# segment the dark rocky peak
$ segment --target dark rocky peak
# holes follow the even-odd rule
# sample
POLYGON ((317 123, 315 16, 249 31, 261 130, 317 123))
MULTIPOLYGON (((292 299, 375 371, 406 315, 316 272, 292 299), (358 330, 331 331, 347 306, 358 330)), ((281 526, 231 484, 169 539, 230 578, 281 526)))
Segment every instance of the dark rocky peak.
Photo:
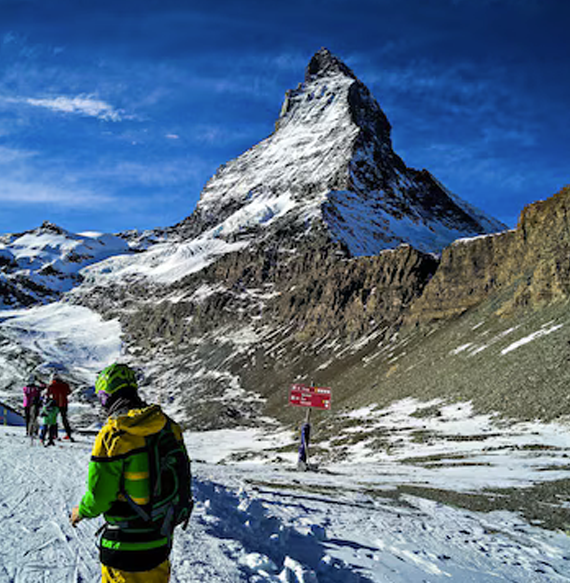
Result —
POLYGON ((42 224, 39 228, 34 231, 38 233, 46 233, 62 235, 69 234, 66 230, 51 222, 46 220, 42 224))
MULTIPOLYGON (((344 63, 327 49, 323 48, 312 57, 307 67, 305 77, 305 83, 299 85, 296 89, 287 91, 276 127, 278 129, 283 126, 287 118, 300 107, 306 110, 307 106, 313 106, 313 112, 320 109, 323 113, 329 105, 334 105, 335 98, 341 103, 349 103, 345 114, 351 117, 353 123, 365 133, 368 139, 377 139, 391 147, 390 135, 391 127, 389 122, 381 108, 368 89, 344 63)), ((306 116, 297 117, 305 126, 307 120, 306 116)), ((314 115, 309 117, 314 121, 317 117, 314 115)))
POLYGON ((391 150, 391 125, 383 111, 378 103, 364 84, 357 79, 354 84, 350 88, 348 94, 348 100, 350 108, 350 113, 353 121, 364 133, 365 137, 369 140, 376 140, 387 145, 391 150))
POLYGON ((354 124, 384 140, 389 139, 390 125, 380 107, 367 88, 345 64, 324 47, 314 55, 306 68, 305 81, 293 89, 287 91, 276 125, 276 131, 294 120, 296 124, 305 127, 326 118, 333 118, 328 113, 331 108, 337 111, 337 125, 342 125, 342 121, 351 119, 354 124))
POLYGON ((341 73, 356 80, 356 77, 350 68, 334 55, 327 49, 323 47, 313 56, 307 67, 305 75, 305 82, 307 83, 314 80, 319 77, 335 75, 341 73))

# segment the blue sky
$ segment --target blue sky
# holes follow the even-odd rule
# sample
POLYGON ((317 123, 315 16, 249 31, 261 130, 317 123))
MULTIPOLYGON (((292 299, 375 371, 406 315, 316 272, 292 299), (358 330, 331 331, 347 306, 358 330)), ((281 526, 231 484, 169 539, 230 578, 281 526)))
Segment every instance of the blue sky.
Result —
POLYGON ((204 184, 221 164, 240 154, 272 132, 285 91, 302 81, 306 64, 322 45, 344 60, 371 90, 392 123, 394 148, 409 166, 428 169, 452 191, 513 227, 524 204, 548 197, 570 182, 570 75, 569 1, 565 0, 319 0, 273 2, 252 0, 204 2, 161 0, 0 0, 0 233, 22 231, 50 220, 72 231, 93 230, 112 232, 172 225, 192 213, 204 184))

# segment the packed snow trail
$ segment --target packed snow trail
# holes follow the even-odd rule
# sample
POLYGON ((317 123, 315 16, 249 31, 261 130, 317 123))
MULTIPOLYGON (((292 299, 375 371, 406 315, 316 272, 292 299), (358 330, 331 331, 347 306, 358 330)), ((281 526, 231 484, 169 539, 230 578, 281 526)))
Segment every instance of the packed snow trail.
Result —
MULTIPOLYGON (((358 480, 340 473, 300 474, 273 466, 230 466, 202 463, 193 463, 196 507, 187 531, 177 530, 173 552, 173 583, 223 582, 284 583, 387 583, 454 581, 463 583, 512 582, 570 582, 570 537, 531 526, 513 514, 500 512, 484 514, 464 511, 412 496, 397 500, 383 491, 358 490, 358 480)), ((0 440, 0 583, 95 583, 101 579, 95 533, 102 523, 100 519, 82 521, 75 530, 69 524, 69 514, 83 494, 92 439, 81 435, 76 443, 59 442, 56 447, 31 446, 22 428, 1 428, 0 440)))

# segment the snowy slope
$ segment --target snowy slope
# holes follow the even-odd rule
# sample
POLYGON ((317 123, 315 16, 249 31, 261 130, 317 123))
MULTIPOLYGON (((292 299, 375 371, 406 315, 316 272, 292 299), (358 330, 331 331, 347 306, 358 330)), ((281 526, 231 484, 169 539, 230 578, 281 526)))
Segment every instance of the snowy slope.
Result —
MULTIPOLYGON (((176 532, 173 553, 173 583, 271 582, 276 583, 414 583, 446 581, 461 583, 557 583, 569 581, 570 541, 568 534, 543 530, 508 512, 474 512, 449 506, 414 495, 398 495, 383 477, 384 466, 332 467, 323 473, 297 473, 288 465, 217 465, 204 460, 193 464, 196 506, 188 530, 176 532)), ((102 519, 84 520, 75 530, 67 523, 70 512, 83 494, 92 438, 82 437, 77 444, 62 443, 47 449, 30 445, 21 428, 0 428, 0 553, 0 583, 94 583, 100 579, 95 533, 102 519)), ((185 434, 185 441, 195 457, 207 451, 204 435, 185 434)), ((398 484, 414 481, 413 472, 400 467, 398 484)), ((234 434, 234 447, 244 445, 234 434)), ((214 440, 209 447, 221 448, 214 440)))
POLYGON ((79 402, 79 389, 93 386, 98 372, 122 356, 121 326, 117 320, 104 321, 101 316, 86 308, 58 302, 44 306, 38 306, 23 310, 5 310, 0 313, 0 399, 15 407, 20 407, 22 398, 21 389, 27 382, 29 375, 34 373, 47 383, 53 366, 65 376, 76 392, 70 403, 70 417, 79 421, 84 405, 79 402))
POLYGON ((219 256, 238 251, 248 245, 246 242, 228 242, 218 237, 214 228, 185 243, 177 240, 158 243, 150 246, 145 252, 134 255, 118 255, 88 266, 80 272, 84 280, 84 287, 88 289, 91 285, 105 285, 109 282, 118 283, 127 283, 136 279, 149 279, 160 284, 168 284, 173 283, 190 274, 198 272, 215 261, 219 256))
POLYGON ((255 209, 266 209, 266 215, 280 216, 273 212, 275 204, 282 211, 289 211, 300 224, 320 216, 320 205, 326 201, 328 192, 344 177, 338 175, 347 165, 351 157, 351 147, 360 129, 352 122, 346 95, 355 79, 339 72, 327 78, 325 82, 320 79, 308 82, 302 89, 289 94, 276 132, 238 158, 225 164, 204 188, 198 206, 199 211, 206 217, 224 213, 227 206, 240 205, 229 222, 222 223, 224 235, 246 226, 249 217, 264 218, 255 209), (288 204, 277 204, 283 198, 288 204))
MULTIPOLYGON (((520 514, 506 511, 476 512, 429 496, 478 495, 493 500, 509 497, 506 487, 530 498, 537 484, 556 484, 569 478, 570 430, 564 423, 508 423, 489 415, 475 415, 469 404, 404 400, 386 409, 375 407, 338 413, 351 420, 344 433, 359 432, 345 463, 321 463, 320 472, 294 472, 296 436, 274 423, 272 431, 222 431, 186 434, 185 439, 194 462, 196 509, 188 531, 177 533, 173 554, 173 582, 374 583, 415 583, 449 581, 480 583, 569 581, 570 539, 564 532, 542 528, 520 514), (389 435, 390 447, 379 451, 373 447, 374 436, 380 432, 389 435), (418 442, 415 438, 418 429, 434 434, 427 442, 418 442), (437 416, 422 413, 439 407, 437 416)), ((83 521, 76 530, 68 526, 68 515, 82 495, 93 436, 78 435, 79 442, 46 449, 30 445, 20 428, 0 428, 0 575, 0 582, 98 582, 99 570, 94 535, 102 521, 83 521)), ((119 323, 105 321, 85 308, 58 304, 6 313, 2 329, 10 340, 37 352, 38 363, 54 359, 92 383, 98 368, 122 354, 119 323)), ((554 507, 560 516, 568 512, 566 499, 559 495, 536 504, 537 510, 554 507)), ((319 441, 319 426, 315 426, 313 439, 322 451, 336 445, 319 441)), ((92 406, 73 399, 73 415, 92 406)), ((176 403, 167 403, 167 410, 176 415, 176 403)), ((458 355, 472 349, 458 346, 458 355)))

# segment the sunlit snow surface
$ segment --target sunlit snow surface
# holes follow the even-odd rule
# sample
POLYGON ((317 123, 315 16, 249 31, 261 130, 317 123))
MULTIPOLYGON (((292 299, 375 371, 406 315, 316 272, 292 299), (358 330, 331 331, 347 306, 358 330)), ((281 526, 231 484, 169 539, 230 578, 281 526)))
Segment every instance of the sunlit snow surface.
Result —
MULTIPOLYGON (((428 402, 422 402, 410 398, 395 403, 384 410, 373 405, 345 414, 348 418, 366 420, 366 425, 353 428, 363 439, 351 449, 349 459, 356 463, 373 463, 384 468, 382 472, 386 481, 397 483, 403 466, 408 468, 412 483, 459 491, 472 491, 484 488, 501 488, 525 486, 533 482, 544 482, 570 478, 568 467, 568 456, 570 452, 570 418, 551 423, 531 422, 511 422, 494 415, 475 414, 470 403, 446 404, 438 399, 428 402), (369 446, 378 430, 388 431, 388 448, 373 452, 369 446), (417 442, 417 431, 425 432, 425 441, 417 442), (425 410, 431 410, 431 415, 420 415, 425 410)), ((320 447, 327 447, 327 443, 320 443, 320 447)))
MULTIPOLYGON (((20 347, 30 352, 36 359, 35 367, 57 363, 58 367, 77 378, 83 379, 86 384, 93 384, 98 371, 119 358, 122 350, 121 329, 118 320, 103 320, 101 316, 86 308, 63 303, 54 303, 48 305, 22 310, 4 311, 0 312, 0 331, 4 337, 10 340, 13 347, 20 347)), ((14 370, 18 363, 12 356, 0 352, 0 386, 9 386, 13 380, 31 372, 30 370, 14 370)))
MULTIPOLYGON (((186 434, 185 439, 194 464, 196 508, 188 530, 177 532, 173 552, 173 582, 376 583, 392 583, 449 581, 481 583, 569 581, 570 537, 565 533, 542 530, 515 514, 504 512, 476 513, 410 495, 395 496, 395 489, 403 485, 461 492, 480 492, 484 488, 524 487, 569 477, 570 428, 566 423, 509 423, 493 416, 475 414, 469 403, 422 402, 408 398, 383 409, 375 405, 338 413, 353 422, 362 420, 360 439, 348 450, 347 464, 320 464, 319 472, 295 472, 297 436, 273 423, 273 430, 228 430, 186 434), (380 429, 389 435, 387 449, 371 450, 371 439, 380 429), (430 439, 418 444, 413 435, 419 430, 429 433, 430 439)), ((83 493, 93 436, 77 434, 78 443, 59 442, 55 449, 30 445, 21 428, 0 428, 0 582, 93 583, 100 580, 95 534, 102 521, 83 521, 76 530, 68 525, 68 515, 83 493)), ((86 378, 94 378, 96 370, 117 358, 121 351, 119 323, 106 321, 87 309, 62 303, 30 310, 5 313, 1 331, 39 355, 41 362, 58 361, 68 367, 79 367, 86 378)), ((333 446, 319 440, 319 425, 315 424, 312 439, 324 450, 333 446)), ((458 358, 469 349, 457 350, 458 358)), ((235 342, 248 342, 241 335, 235 342)))
POLYGON ((84 267, 118 254, 124 254, 129 252, 128 244, 122 239, 114 235, 91 232, 80 234, 74 234, 54 226, 47 226, 19 235, 5 235, 0 246, 0 257, 5 266, 0 278, 16 286, 24 287, 26 293, 45 301, 45 294, 56 294, 70 290, 77 284, 79 271, 84 267), (42 289, 44 295, 38 295, 34 285, 42 289), (27 281, 33 284, 28 286, 27 281))
MULTIPOLYGON (((253 433, 235 432, 232 440, 220 439, 220 433, 184 435, 194 459, 207 460, 193 463, 196 506, 188 530, 176 532, 172 558, 174 583, 288 582, 299 583, 391 582, 396 583, 450 581, 479 583, 516 582, 569 582, 570 539, 566 533, 546 531, 530 525, 515 514, 504 512, 479 513, 458 509, 415 496, 390 497, 396 471, 386 478, 387 465, 361 464, 328 467, 321 472, 295 472, 293 463, 285 462, 278 466, 249 464, 221 465, 206 461, 242 448, 258 448, 253 433)), ((26 440, 22 429, 0 427, 0 582, 94 583, 100 580, 95 534, 102 520, 83 521, 75 530, 68 523, 69 514, 82 495, 93 437, 80 436, 77 443, 58 442, 56 447, 45 449, 26 440)), ((415 469, 396 466, 398 484, 416 483, 415 469)))
POLYGON ((82 270, 82 274, 86 279, 85 285, 95 284, 104 286, 108 280, 123 283, 133 278, 142 277, 168 284, 178 280, 189 274, 197 272, 215 261, 219 256, 240 250, 248 244, 243 242, 229 243, 217 237, 213 230, 187 243, 162 243, 153 246, 143 253, 136 255, 120 255, 95 264, 82 270))

